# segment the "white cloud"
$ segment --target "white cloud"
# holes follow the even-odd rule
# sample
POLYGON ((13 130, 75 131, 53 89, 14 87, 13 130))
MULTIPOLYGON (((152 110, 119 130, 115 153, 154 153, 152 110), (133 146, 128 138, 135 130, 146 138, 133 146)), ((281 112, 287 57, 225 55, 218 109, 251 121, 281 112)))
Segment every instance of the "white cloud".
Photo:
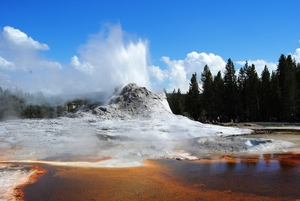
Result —
POLYGON ((49 50, 49 46, 47 44, 43 43, 39 43, 39 42, 34 40, 26 34, 23 32, 19 30, 9 26, 5 26, 3 29, 3 33, 2 33, 5 39, 12 44, 13 44, 19 47, 27 49, 45 50, 49 50))
MULTIPOLYGON (((220 56, 210 53, 205 53, 189 52, 184 59, 171 59, 166 56, 162 57, 161 61, 165 64, 166 68, 150 65, 147 60, 149 58, 148 45, 148 41, 140 39, 132 39, 130 34, 125 33, 122 29, 120 24, 114 25, 106 25, 97 33, 89 36, 87 42, 79 46, 77 54, 70 58, 70 64, 63 65, 56 61, 51 61, 46 58, 40 58, 37 52, 41 50, 49 50, 48 45, 36 41, 20 30, 7 26, 0 35, 0 86, 4 87, 17 87, 30 92, 42 91, 49 94, 66 93, 73 93, 75 94, 103 90, 113 90, 115 87, 120 86, 133 82, 151 89, 161 90, 165 87, 169 93, 175 89, 180 88, 183 94, 188 91, 190 79, 193 73, 197 73, 199 82, 205 65, 208 65, 213 75, 216 75, 218 71, 224 72, 226 63, 220 56)), ((268 62, 263 60, 247 60, 250 66, 253 62, 256 66, 257 71, 259 75, 266 64, 271 72, 277 68, 277 63, 268 62)), ((300 48, 298 48, 293 55, 298 63, 300 59, 300 48)), ((246 61, 237 61, 238 64, 244 65, 246 61)))
POLYGON ((54 94, 62 92, 61 88, 65 87, 65 81, 70 78, 61 72, 66 73, 62 65, 58 62, 40 58, 37 52, 41 50, 47 50, 49 49, 48 45, 39 42, 34 40, 22 31, 6 26, 0 34, 0 73, 1 75, 0 86, 4 88, 12 88, 16 87, 28 92, 34 92, 41 91, 50 94, 54 94))
MULTIPOLYGON (((248 62, 248 65, 250 65, 254 64, 255 66, 255 68, 259 76, 261 76, 261 73, 266 65, 269 71, 269 72, 276 71, 278 63, 279 62, 273 63, 275 62, 269 62, 262 59, 253 60, 249 59, 251 60, 247 60, 248 62)), ((290 53, 291 57, 295 59, 297 63, 300 62, 300 48, 297 48, 294 53, 290 53)), ((245 61, 236 61, 235 63, 240 65, 243 66, 245 65, 246 61, 245 59, 245 61)))
POLYGON ((209 66, 210 70, 213 75, 216 75, 218 71, 222 71, 224 68, 226 64, 226 62, 219 56, 212 53, 206 54, 208 53, 201 52, 203 53, 192 52, 188 54, 185 60, 185 64, 187 67, 189 75, 190 74, 196 72, 197 72, 197 74, 201 75, 202 72, 204 67, 207 64, 209 66), (199 68, 200 66, 201 70, 199 72, 199 68))
POLYGON ((15 69, 15 64, 12 62, 8 61, 2 57, 0 55, 0 68, 1 70, 5 70, 14 71, 15 69))
POLYGON ((85 62, 81 63, 76 55, 72 57, 71 60, 71 65, 76 69, 80 71, 88 74, 92 74, 94 72, 94 68, 89 62, 85 62))
MULTIPOLYGON (((64 66, 58 62, 40 58, 36 51, 49 49, 48 45, 36 41, 23 32, 17 29, 8 26, 4 27, 2 34, 0 34, 0 74, 4 71, 14 71, 13 76, 0 81, 1 86, 5 88, 10 87, 18 87, 25 91, 32 92, 41 91, 48 94, 63 93, 72 93, 76 94, 104 90, 110 91, 117 87, 133 82, 141 86, 151 88, 150 79, 149 80, 147 58, 149 58, 148 51, 148 41, 140 39, 132 39, 130 34, 125 33, 121 28, 120 24, 115 25, 106 25, 97 33, 90 36, 85 44, 79 46, 78 54, 72 57, 70 63, 64 66)), ((1 74, 3 78, 5 74, 1 74)))
POLYGON ((298 48, 296 49, 294 54, 292 54, 292 57, 295 58, 295 59, 297 63, 300 63, 300 48, 298 48))
POLYGON ((11 82, 11 77, 5 74, 2 74, 0 71, 0 87, 8 88, 8 87, 11 82))
POLYGON ((188 78, 187 77, 187 72, 189 69, 184 65, 184 61, 182 60, 175 60, 171 61, 169 57, 162 57, 162 61, 167 64, 168 67, 166 71, 167 77, 166 75, 167 81, 169 83, 167 87, 167 91, 173 91, 173 89, 177 89, 180 88, 182 92, 186 92, 188 90, 189 82, 188 78))
MULTIPOLYGON (((260 59, 256 60, 248 60, 248 64, 249 66, 253 64, 255 65, 255 68, 258 75, 260 77, 263 70, 266 65, 270 73, 273 71, 276 71, 277 67, 277 63, 272 62, 268 62, 264 60, 260 59)), ((234 63, 240 64, 238 65, 244 66, 246 62, 247 61, 237 61, 234 63)), ((238 72, 239 68, 237 71, 238 72)))
POLYGON ((162 70, 158 67, 160 66, 156 66, 152 65, 153 66, 148 67, 149 75, 155 78, 158 82, 158 83, 162 83, 167 76, 166 73, 167 72, 162 70))
POLYGON ((57 69, 62 70, 63 68, 61 64, 57 62, 48 61, 44 60, 40 61, 39 60, 39 64, 43 67, 45 67, 53 69, 57 69))
POLYGON ((198 81, 200 81, 201 75, 203 71, 205 65, 208 65, 213 75, 216 75, 218 71, 223 71, 226 64, 224 60, 220 56, 210 53, 208 54, 203 52, 199 53, 194 51, 187 54, 186 58, 182 60, 172 60, 168 57, 162 57, 161 60, 167 65, 167 69, 163 71, 155 68, 156 75, 150 74, 161 82, 163 78, 165 83, 167 83, 167 91, 174 91, 172 90, 180 88, 183 93, 188 92, 189 84, 192 74, 196 72, 197 74, 198 81))

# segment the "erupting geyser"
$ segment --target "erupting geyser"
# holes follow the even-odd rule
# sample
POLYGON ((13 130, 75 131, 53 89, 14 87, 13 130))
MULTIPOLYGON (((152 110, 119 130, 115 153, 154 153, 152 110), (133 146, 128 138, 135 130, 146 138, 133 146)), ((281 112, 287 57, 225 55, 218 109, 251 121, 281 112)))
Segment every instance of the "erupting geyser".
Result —
POLYGON ((88 116, 88 112, 101 118, 102 119, 123 119, 121 120, 136 118, 150 118, 159 115, 168 114, 172 113, 168 104, 166 97, 164 93, 159 94, 153 93, 144 87, 138 87, 136 84, 132 83, 127 85, 121 89, 119 93, 113 94, 111 98, 104 104, 96 103, 87 105, 77 109, 74 113, 67 115, 70 117, 77 117, 88 116))
POLYGON ((237 137, 226 138, 226 136, 249 134, 252 130, 203 124, 179 115, 172 114, 164 93, 158 94, 152 92, 143 87, 139 87, 135 84, 128 84, 104 104, 97 103, 84 106, 67 115, 67 117, 52 119, 23 119, 0 122, 0 161, 5 162, 47 163, 54 164, 80 166, 90 166, 123 167, 144 165, 144 159, 170 158, 183 159, 196 159, 206 157, 213 153, 244 152, 279 150, 291 147, 293 143, 277 140, 261 140, 257 143, 249 138, 237 137))

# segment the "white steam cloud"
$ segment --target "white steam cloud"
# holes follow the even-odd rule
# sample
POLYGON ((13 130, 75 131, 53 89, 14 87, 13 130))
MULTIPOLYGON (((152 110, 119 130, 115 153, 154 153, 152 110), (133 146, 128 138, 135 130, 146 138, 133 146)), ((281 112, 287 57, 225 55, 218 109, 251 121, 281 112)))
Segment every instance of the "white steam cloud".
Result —
POLYGON ((58 62, 40 58, 36 52, 50 49, 48 45, 37 41, 20 30, 7 26, 3 28, 2 34, 0 34, 0 77, 1 75, 0 86, 3 88, 19 88, 27 92, 34 92, 41 91, 48 95, 67 94, 76 94, 100 91, 112 91, 115 87, 119 87, 132 82, 136 83, 141 86, 151 88, 150 83, 147 66, 148 48, 148 41, 139 39, 133 40, 130 35, 122 31, 120 23, 115 25, 107 25, 102 28, 99 33, 90 36, 85 44, 83 44, 79 47, 78 54, 73 56, 69 64, 62 64, 58 62))
MULTIPOLYGON (((213 75, 216 75, 219 70, 224 74, 226 62, 218 55, 203 52, 199 53, 194 51, 187 54, 185 58, 177 60, 166 56, 161 57, 161 61, 165 64, 164 68, 152 65, 148 62, 149 54, 148 41, 143 39, 139 39, 123 31, 120 24, 107 24, 97 33, 89 36, 86 42, 79 46, 77 54, 70 58, 70 62, 66 64, 40 57, 39 51, 46 51, 50 50, 49 44, 42 43, 18 29, 8 26, 4 27, 0 35, 0 86, 3 88, 19 88, 26 92, 34 92, 41 91, 46 94, 52 95, 63 94, 77 94, 100 91, 112 91, 117 87, 121 87, 129 83, 134 83, 152 90, 161 91, 165 88, 169 93, 175 89, 180 88, 182 93, 187 93, 191 77, 193 73, 197 73, 199 82, 205 65, 208 65, 213 75)), ((249 65, 255 64, 257 72, 260 75, 266 64, 271 72, 276 69, 277 63, 269 62, 262 60, 248 60, 249 65)), ((300 47, 292 55, 298 63, 300 61, 300 47)), ((243 66, 246 61, 237 61, 236 63, 243 66)))
POLYGON ((136 41, 130 40, 126 40, 127 35, 122 30, 120 24, 115 25, 107 25, 97 34, 90 36, 86 44, 81 45, 79 49, 79 58, 76 55, 71 58, 71 64, 75 69, 88 75, 90 80, 93 81, 93 85, 100 87, 103 90, 110 90, 117 86, 123 86, 129 83, 133 82, 141 86, 151 88, 147 67, 148 42, 140 39, 136 41))

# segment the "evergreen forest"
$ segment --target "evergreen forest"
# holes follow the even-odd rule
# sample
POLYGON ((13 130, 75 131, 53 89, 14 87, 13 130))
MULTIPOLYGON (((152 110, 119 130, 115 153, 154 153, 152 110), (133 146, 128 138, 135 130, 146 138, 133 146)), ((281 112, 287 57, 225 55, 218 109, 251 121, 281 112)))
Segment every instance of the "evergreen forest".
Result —
POLYGON ((229 58, 225 67, 225 71, 222 75, 220 71, 213 77, 208 65, 205 66, 198 81, 196 72, 192 76, 187 94, 182 94, 180 89, 174 90, 172 94, 167 94, 169 104, 173 113, 187 116, 195 120, 203 122, 237 122, 241 121, 246 122, 260 121, 267 122, 271 121, 278 122, 300 122, 300 63, 296 63, 295 59, 290 55, 286 56, 282 54, 278 61, 277 69, 271 73, 266 65, 260 76, 257 72, 254 64, 249 65, 248 62, 236 72, 232 60, 229 58))
POLYGON ((77 108, 83 105, 87 104, 91 102, 91 100, 85 99, 76 99, 69 101, 65 101, 58 97, 54 98, 45 97, 42 92, 38 92, 34 94, 25 93, 19 89, 10 90, 10 89, 3 90, 0 86, 0 120, 12 119, 19 118, 54 118, 64 116, 69 112, 73 112, 77 108))
MULTIPOLYGON (((253 122, 257 121, 268 122, 300 122, 300 63, 296 63, 291 55, 286 56, 282 54, 278 61, 277 70, 270 72, 266 65, 260 76, 256 71, 254 64, 249 65, 248 62, 236 72, 233 62, 229 57, 224 72, 219 71, 216 75, 213 76, 208 65, 205 66, 199 80, 196 73, 193 74, 190 81, 189 89, 186 93, 182 93, 180 89, 175 90, 171 93, 166 92, 168 102, 173 113, 186 116, 192 119, 203 122, 253 122)), ((7 89, 3 90, 0 86, 0 120, 15 118, 53 118, 63 116, 81 106, 91 103, 94 100, 84 98, 65 101, 57 97, 50 99, 45 97, 41 91, 34 94, 26 93, 18 89, 7 89)))

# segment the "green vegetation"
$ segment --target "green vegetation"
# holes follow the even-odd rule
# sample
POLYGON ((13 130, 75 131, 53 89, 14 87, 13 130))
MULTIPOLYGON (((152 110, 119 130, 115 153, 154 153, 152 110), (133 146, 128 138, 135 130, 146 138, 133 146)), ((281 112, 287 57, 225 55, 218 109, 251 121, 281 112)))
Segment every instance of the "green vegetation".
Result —
POLYGON ((47 99, 41 91, 35 94, 25 93, 18 89, 12 90, 7 89, 3 90, 0 86, 0 120, 15 118, 54 118, 64 116, 68 112, 72 112, 79 107, 86 104, 90 103, 90 100, 86 99, 77 99, 70 101, 63 101, 58 98, 54 100, 47 99))
MULTIPOLYGON (((198 121, 207 122, 218 122, 257 121, 270 122, 268 121, 280 122, 284 121, 289 122, 300 122, 300 63, 296 63, 291 56, 280 55, 276 71, 270 72, 266 65, 260 77, 257 73, 253 63, 250 67, 246 61, 244 66, 236 73, 233 62, 228 58, 223 77, 220 71, 214 77, 210 71, 209 66, 205 66, 201 74, 200 85, 196 73, 192 75, 188 92, 183 95, 180 89, 175 90, 170 94, 166 94, 170 107, 174 114, 184 115, 198 121)), ((91 103, 92 99, 96 100, 97 97, 81 99, 75 99, 71 101, 64 101, 58 98, 53 99, 46 98, 41 91, 35 94, 25 93, 18 89, 10 90, 9 89, 3 90, 0 86, 0 120, 11 118, 53 118, 63 116, 67 113, 75 111, 79 107, 91 103)), ((105 97, 105 93, 99 93, 97 96, 105 97)))
POLYGON ((221 121, 225 122, 236 121, 279 121, 300 122, 300 63, 296 63, 296 61, 292 59, 291 55, 281 55, 278 62, 277 70, 270 73, 266 65, 259 78, 253 63, 250 67, 247 62, 239 71, 237 76, 232 60, 228 59, 223 77, 220 71, 213 77, 207 65, 205 66, 201 76, 201 91, 199 87, 196 73, 192 75, 189 90, 186 95, 182 94, 180 100, 178 93, 173 92, 173 94, 167 96, 172 111, 176 114, 183 114, 195 120, 206 122, 212 122, 221 121))

